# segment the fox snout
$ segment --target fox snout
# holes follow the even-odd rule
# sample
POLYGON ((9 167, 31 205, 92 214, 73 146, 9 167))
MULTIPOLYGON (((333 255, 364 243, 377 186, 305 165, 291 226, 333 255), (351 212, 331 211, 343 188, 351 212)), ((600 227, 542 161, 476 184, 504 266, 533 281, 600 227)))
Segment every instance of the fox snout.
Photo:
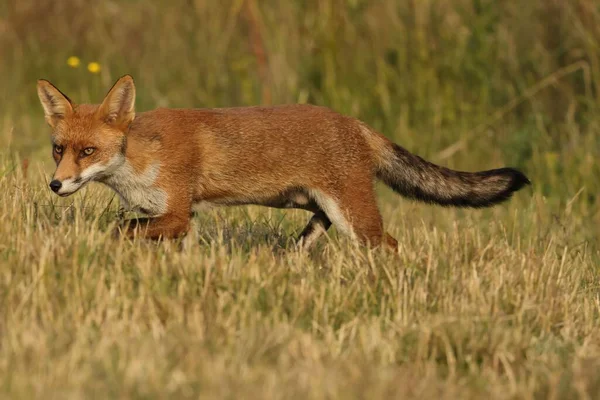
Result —
POLYGON ((124 163, 124 157, 120 154, 110 159, 108 163, 97 163, 87 166, 82 170, 79 168, 75 168, 76 164, 68 164, 62 161, 55 172, 49 185, 50 189, 57 194, 64 197, 74 193, 86 185, 87 183, 108 177, 124 163))
POLYGON ((73 177, 62 179, 58 179, 54 177, 49 184, 50 189, 55 193, 61 196, 66 196, 70 195, 74 193, 82 187, 84 183, 80 177, 73 177))

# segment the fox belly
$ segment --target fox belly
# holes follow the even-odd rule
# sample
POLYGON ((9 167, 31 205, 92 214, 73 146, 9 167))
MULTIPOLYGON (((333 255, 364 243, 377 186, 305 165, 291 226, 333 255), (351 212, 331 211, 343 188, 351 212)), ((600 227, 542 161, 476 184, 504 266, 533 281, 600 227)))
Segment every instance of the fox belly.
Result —
POLYGON ((291 188, 275 194, 270 194, 240 195, 225 195, 213 198, 209 200, 199 199, 194 202, 194 210, 199 211, 215 207, 224 206, 256 205, 282 209, 289 209, 293 208, 313 211, 318 208, 316 202, 308 195, 308 190, 301 188, 291 188))

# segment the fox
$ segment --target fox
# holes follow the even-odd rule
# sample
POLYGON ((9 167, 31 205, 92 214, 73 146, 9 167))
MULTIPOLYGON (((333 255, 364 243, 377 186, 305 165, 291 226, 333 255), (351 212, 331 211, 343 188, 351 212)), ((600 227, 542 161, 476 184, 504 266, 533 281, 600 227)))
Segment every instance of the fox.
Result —
POLYGON ((504 201, 530 182, 522 172, 511 167, 474 172, 458 171, 434 164, 408 151, 356 118, 341 114, 327 107, 305 104, 219 108, 160 108, 143 112, 135 112, 136 89, 132 75, 124 75, 115 82, 100 104, 76 104, 46 79, 37 80, 37 91, 47 123, 51 129, 52 156, 57 166, 48 187, 59 196, 70 196, 91 182, 99 182, 116 192, 124 208, 143 214, 144 218, 133 218, 117 225, 117 235, 155 239, 177 239, 188 234, 193 213, 197 207, 256 205, 285 209, 301 209, 313 214, 297 238, 299 248, 308 249, 333 225, 341 233, 364 245, 398 250, 398 241, 385 231, 375 192, 375 183, 378 179, 406 198, 438 205, 471 208, 491 207, 504 201))

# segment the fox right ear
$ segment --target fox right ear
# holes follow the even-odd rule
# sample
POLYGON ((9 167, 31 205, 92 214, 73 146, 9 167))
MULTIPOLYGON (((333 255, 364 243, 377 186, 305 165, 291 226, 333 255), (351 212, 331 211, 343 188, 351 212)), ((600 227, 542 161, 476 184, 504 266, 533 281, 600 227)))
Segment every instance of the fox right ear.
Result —
POLYGON ((37 83, 37 93, 44 110, 46 122, 52 127, 55 127, 59 120, 63 119, 66 116, 73 112, 73 107, 70 99, 47 80, 40 79, 37 83))
POLYGON ((114 126, 125 128, 133 121, 135 114, 135 101, 136 93, 133 78, 129 75, 125 75, 117 81, 108 93, 100 106, 98 112, 101 118, 107 123, 114 126))

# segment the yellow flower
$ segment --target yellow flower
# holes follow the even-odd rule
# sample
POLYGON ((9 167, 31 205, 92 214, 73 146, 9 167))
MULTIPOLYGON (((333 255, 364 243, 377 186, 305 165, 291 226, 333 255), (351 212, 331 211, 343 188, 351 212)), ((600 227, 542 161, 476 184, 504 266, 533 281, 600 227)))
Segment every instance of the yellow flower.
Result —
POLYGON ((96 62, 90 62, 87 67, 89 72, 96 74, 100 72, 101 68, 100 64, 96 62))
POLYGON ((67 59, 67 63, 70 67, 75 68, 79 67, 80 63, 80 59, 79 58, 75 56, 72 56, 67 59))

